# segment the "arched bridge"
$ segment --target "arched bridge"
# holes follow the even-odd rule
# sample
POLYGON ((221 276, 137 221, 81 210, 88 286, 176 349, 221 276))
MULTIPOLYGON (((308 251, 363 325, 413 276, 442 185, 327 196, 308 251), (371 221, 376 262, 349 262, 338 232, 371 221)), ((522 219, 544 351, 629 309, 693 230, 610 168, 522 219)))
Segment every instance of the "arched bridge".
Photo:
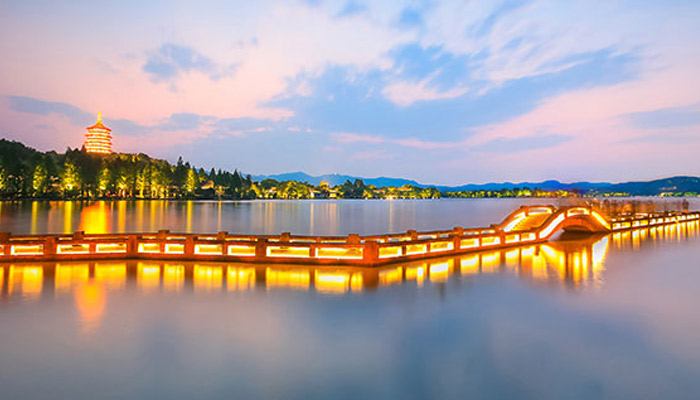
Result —
POLYGON ((561 230, 578 232, 599 233, 609 232, 613 229, 611 221, 609 221, 598 212, 587 207, 563 207, 557 208, 553 206, 523 206, 511 214, 500 224, 494 227, 506 234, 519 233, 531 233, 536 235, 536 240, 540 241, 547 240, 561 230))

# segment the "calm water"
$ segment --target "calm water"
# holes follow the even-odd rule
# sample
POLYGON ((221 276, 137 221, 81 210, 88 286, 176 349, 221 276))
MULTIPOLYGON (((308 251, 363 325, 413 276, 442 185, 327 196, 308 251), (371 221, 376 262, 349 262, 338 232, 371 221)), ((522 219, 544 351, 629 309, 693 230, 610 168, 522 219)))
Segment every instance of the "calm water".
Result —
MULTIPOLYGON (((184 398, 335 398, 656 399, 698 399, 700 382, 700 223, 685 223, 663 228, 584 238, 566 237, 548 244, 370 269, 201 263, 97 262, 46 264, 1 264, 0 327, 0 398, 184 398)), ((4 203, 0 212, 0 230, 31 233, 88 230, 145 231, 159 229, 271 233, 286 230, 297 233, 339 234, 442 228, 457 225, 487 225, 498 221, 520 203, 500 200, 390 202, 132 203, 4 203)))

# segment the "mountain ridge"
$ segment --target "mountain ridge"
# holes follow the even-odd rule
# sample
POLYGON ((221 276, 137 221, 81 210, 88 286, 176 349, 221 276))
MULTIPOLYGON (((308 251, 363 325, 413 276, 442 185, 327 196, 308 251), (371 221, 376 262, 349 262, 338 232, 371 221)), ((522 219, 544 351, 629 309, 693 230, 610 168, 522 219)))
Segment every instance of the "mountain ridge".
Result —
POLYGON ((301 171, 268 175, 254 175, 253 180, 260 181, 267 179, 274 179, 279 181, 292 180, 317 185, 322 181, 327 182, 330 186, 340 185, 349 180, 361 179, 368 185, 373 185, 377 187, 399 187, 407 184, 423 188, 433 187, 441 191, 488 191, 511 190, 517 188, 523 188, 549 190, 578 190, 582 192, 615 193, 628 193, 632 195, 657 195, 669 192, 700 193, 700 177, 681 175, 645 181, 634 181, 614 183, 610 182, 594 182, 582 181, 567 183, 556 180, 548 180, 537 182, 492 182, 479 184, 471 183, 452 186, 423 184, 411 179, 388 177, 384 176, 369 178, 340 174, 327 174, 314 176, 301 171))

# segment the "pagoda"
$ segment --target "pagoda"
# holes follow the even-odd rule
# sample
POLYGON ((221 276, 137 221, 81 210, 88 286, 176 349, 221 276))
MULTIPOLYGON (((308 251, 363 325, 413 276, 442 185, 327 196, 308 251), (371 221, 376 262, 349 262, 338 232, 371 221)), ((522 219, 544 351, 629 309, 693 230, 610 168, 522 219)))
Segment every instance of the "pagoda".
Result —
POLYGON ((86 128, 87 132, 85 136, 84 148, 87 153, 105 154, 109 154, 112 152, 111 133, 111 129, 102 124, 102 120, 101 113, 98 113, 98 118, 96 123, 92 126, 86 128))

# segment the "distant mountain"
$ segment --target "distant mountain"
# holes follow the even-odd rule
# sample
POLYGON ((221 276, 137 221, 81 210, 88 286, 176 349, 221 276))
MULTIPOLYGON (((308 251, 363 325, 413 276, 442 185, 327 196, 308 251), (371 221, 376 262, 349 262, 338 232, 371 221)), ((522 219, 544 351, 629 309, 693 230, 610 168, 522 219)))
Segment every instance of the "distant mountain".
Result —
POLYGON ((686 193, 700 193, 700 177, 678 176, 650 181, 639 181, 614 184, 599 190, 605 192, 613 192, 628 193, 632 195, 658 195, 665 192, 686 193))
POLYGON ((253 176, 254 180, 259 181, 270 178, 280 181, 292 180, 317 185, 322 181, 326 182, 333 186, 342 184, 348 180, 362 179, 366 184, 378 187, 398 187, 408 184, 420 187, 435 187, 442 191, 496 191, 504 189, 524 188, 548 190, 578 190, 582 192, 594 191, 601 193, 628 193, 632 195, 657 195, 667 192, 681 192, 700 193, 700 177, 679 176, 650 181, 640 181, 619 183, 599 182, 585 182, 563 183, 556 180, 550 180, 539 182, 522 182, 516 183, 510 182, 475 184, 467 184, 456 186, 429 185, 406 179, 385 177, 367 178, 337 174, 329 174, 318 176, 312 176, 303 172, 295 172, 271 175, 261 175, 253 176))
POLYGON ((256 181, 261 181, 265 179, 274 179, 278 181, 292 181, 305 182, 310 184, 317 185, 322 181, 326 182, 332 186, 344 184, 348 180, 353 181, 356 179, 362 179, 368 185, 374 185, 377 187, 399 187, 408 184, 421 187, 427 187, 415 181, 406 179, 385 177, 368 178, 364 178, 338 174, 329 174, 318 176, 312 176, 301 171, 299 172, 286 173, 270 175, 256 175, 252 177, 256 181))
POLYGON ((548 180, 541 182, 524 182, 514 183, 510 182, 477 184, 467 184, 459 186, 438 186, 437 188, 444 191, 474 191, 485 190, 496 191, 504 189, 510 190, 516 188, 528 188, 532 189, 537 188, 545 190, 572 190, 576 189, 582 191, 586 191, 594 189, 604 189, 612 184, 603 182, 598 183, 584 182, 564 183, 554 180, 548 180))

